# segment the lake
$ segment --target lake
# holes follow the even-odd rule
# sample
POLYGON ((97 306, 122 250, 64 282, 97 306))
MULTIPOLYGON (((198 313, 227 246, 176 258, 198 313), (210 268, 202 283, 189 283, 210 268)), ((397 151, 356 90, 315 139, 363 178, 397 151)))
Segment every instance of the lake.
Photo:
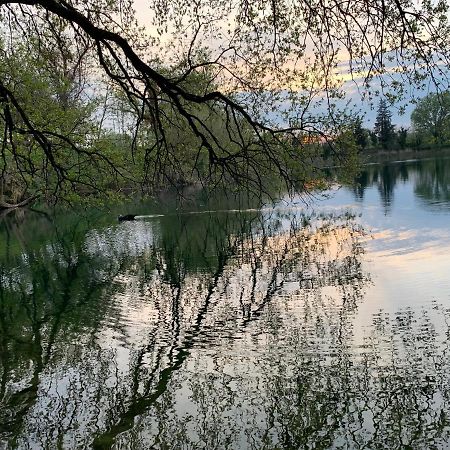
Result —
POLYGON ((230 201, 175 207, 137 206, 141 220, 118 223, 114 211, 48 215, 42 212, 20 211, 0 217, 0 449, 82 448, 153 449, 280 449, 370 448, 435 449, 450 447, 450 159, 443 157, 368 165, 353 187, 335 188, 306 205, 301 199, 287 200, 258 209, 247 203, 237 205, 230 201))

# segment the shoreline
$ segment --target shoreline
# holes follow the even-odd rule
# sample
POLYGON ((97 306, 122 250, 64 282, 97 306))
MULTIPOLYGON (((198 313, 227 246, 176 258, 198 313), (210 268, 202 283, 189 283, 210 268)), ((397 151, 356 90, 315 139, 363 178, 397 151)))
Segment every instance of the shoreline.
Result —
POLYGON ((404 161, 410 159, 422 159, 427 157, 446 156, 450 156, 450 146, 445 148, 435 149, 423 149, 419 150, 415 149, 391 150, 383 150, 365 153, 361 153, 362 166, 372 164, 379 164, 398 161, 404 161))

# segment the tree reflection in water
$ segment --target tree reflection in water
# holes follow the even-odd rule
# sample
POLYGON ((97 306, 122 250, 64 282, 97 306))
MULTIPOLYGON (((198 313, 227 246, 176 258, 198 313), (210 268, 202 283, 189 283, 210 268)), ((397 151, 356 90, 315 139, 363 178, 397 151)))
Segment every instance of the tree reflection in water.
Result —
MULTIPOLYGON (((448 357, 446 321, 439 329, 429 315, 449 316, 436 304, 437 311, 401 311, 394 319, 380 311, 361 346, 355 338, 355 315, 371 280, 362 267, 364 232, 350 215, 306 217, 294 214, 250 212, 167 216, 143 222, 96 228, 82 219, 52 225, 52 239, 22 252, 6 252, 0 274, 0 437, 7 448, 79 448, 268 448, 385 447, 417 447, 444 443, 448 437, 448 357)), ((7 227, 0 230, 5 236, 12 230, 7 227)))
POLYGON ((379 192, 380 199, 387 214, 394 199, 394 193, 396 186, 400 183, 404 183, 411 182, 414 186, 414 192, 416 197, 422 200, 423 206, 434 208, 448 208, 450 197, 450 158, 446 157, 435 158, 368 165, 364 169, 357 179, 353 188, 355 196, 358 200, 363 200, 367 187, 376 186, 379 192))

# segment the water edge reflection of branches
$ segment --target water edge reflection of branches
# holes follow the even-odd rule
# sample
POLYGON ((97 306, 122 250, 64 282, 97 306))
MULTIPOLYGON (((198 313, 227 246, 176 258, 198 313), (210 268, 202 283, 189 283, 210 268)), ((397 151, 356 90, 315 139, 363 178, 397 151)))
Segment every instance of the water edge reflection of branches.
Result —
MULTIPOLYGON (((0 432, 3 440, 13 447, 47 446, 56 442, 63 446, 128 447, 289 448, 320 442, 322 446, 347 442, 378 444, 384 438, 425 442, 418 425, 432 423, 435 439, 445 439, 446 426, 445 365, 424 365, 432 358, 438 362, 439 333, 430 333, 424 341, 413 321, 414 313, 403 312, 395 321, 380 314, 370 338, 358 354, 353 347, 353 319, 370 280, 362 265, 364 232, 352 215, 307 217, 275 212, 269 217, 256 211, 238 214, 220 213, 167 216, 144 222, 94 229, 79 218, 62 231, 56 226, 52 239, 37 249, 27 251, 2 265, 0 280, 0 402, 0 432), (404 364, 417 350, 420 337, 425 358, 410 365, 404 364), (384 404, 391 397, 410 406, 398 417, 400 409, 384 404), (419 422, 415 405, 419 405, 425 419, 419 422), (407 377, 410 389, 397 391, 407 377), (399 335, 405 344, 397 345, 399 335)), ((431 326, 424 313, 423 327, 431 326)))

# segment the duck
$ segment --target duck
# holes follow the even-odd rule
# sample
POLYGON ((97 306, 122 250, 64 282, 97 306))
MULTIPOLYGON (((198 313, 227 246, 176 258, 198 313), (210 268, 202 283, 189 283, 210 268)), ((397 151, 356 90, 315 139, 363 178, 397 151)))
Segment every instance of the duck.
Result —
POLYGON ((118 216, 118 220, 119 222, 126 221, 131 221, 135 220, 136 216, 137 215, 130 214, 126 214, 128 215, 120 215, 118 216))

